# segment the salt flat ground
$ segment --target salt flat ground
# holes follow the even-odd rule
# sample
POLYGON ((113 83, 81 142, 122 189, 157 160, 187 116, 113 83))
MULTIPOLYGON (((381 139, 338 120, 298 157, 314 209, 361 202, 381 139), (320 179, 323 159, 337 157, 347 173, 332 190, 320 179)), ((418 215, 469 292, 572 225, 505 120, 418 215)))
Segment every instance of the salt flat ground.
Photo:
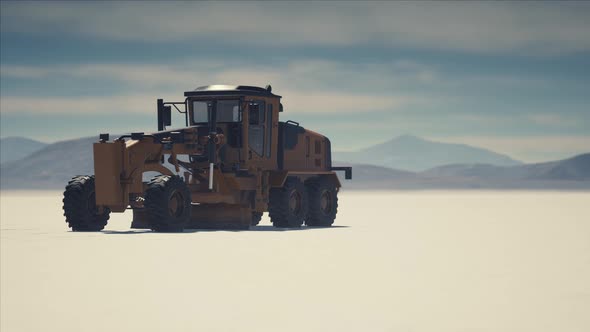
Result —
POLYGON ((1 331, 424 331, 590 331, 590 193, 536 192, 434 192, 342 192, 337 227, 322 229, 274 230, 265 215, 261 225, 249 231, 190 231, 178 234, 160 234, 139 230, 129 231, 131 214, 113 214, 107 229, 99 233, 74 233, 67 230, 61 211, 61 192, 1 192, 1 331))

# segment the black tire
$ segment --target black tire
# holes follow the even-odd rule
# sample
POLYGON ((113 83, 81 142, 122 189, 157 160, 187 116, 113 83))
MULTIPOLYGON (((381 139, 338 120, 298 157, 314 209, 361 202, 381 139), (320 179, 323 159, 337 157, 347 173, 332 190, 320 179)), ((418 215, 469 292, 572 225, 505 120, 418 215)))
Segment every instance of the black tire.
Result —
POLYGON ((96 205, 95 190, 95 180, 94 176, 76 176, 69 181, 64 192, 63 205, 64 215, 69 226, 74 232, 83 231, 101 231, 106 225, 110 216, 110 209, 104 208, 102 213, 98 213, 98 209, 96 205))
POLYGON ((271 221, 275 227, 286 228, 292 228, 301 227, 307 213, 307 196, 304 185, 298 178, 292 177, 288 177, 285 182, 284 186, 281 188, 274 188, 270 190, 269 209, 269 214, 271 221))
POLYGON ((131 226, 130 228, 135 229, 151 229, 150 225, 146 222, 147 216, 147 215, 144 208, 135 208, 131 211, 133 212, 133 217, 132 221, 131 226))
POLYGON ((191 195, 188 187, 180 176, 157 175, 148 182, 144 199, 144 204, 146 216, 146 221, 152 230, 158 232, 182 232, 190 219, 191 207, 191 195))
POLYGON ((308 198, 308 214, 306 218, 306 225, 311 226, 320 226, 327 227, 332 225, 336 217, 338 204, 337 189, 333 184, 325 179, 315 178, 305 182, 308 198))
POLYGON ((251 226, 255 226, 258 225, 262 218, 263 213, 254 211, 253 210, 252 215, 251 226))

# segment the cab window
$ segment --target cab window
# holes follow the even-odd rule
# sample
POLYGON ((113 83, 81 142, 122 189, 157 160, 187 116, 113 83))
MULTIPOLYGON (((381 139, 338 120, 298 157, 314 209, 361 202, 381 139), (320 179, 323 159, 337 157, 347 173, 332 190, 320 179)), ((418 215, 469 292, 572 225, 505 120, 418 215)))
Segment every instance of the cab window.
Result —
POLYGON ((262 125, 264 124, 265 116, 265 103, 263 102, 251 102, 249 105, 249 124, 252 125, 262 125))
POLYGON ((237 122, 241 122, 241 115, 239 107, 239 100, 219 100, 217 101, 193 101, 192 105, 193 107, 193 123, 208 123, 214 102, 216 104, 217 123, 237 122))
POLYGON ((210 115, 212 104, 211 106, 211 102, 207 101, 194 101, 193 104, 193 122, 196 123, 207 123, 210 115))
POLYGON ((240 122, 239 103, 237 100, 218 100, 217 103, 217 122, 240 122))
POLYGON ((264 156, 265 138, 264 140, 265 126, 265 115, 266 111, 264 102, 260 101, 261 102, 250 102, 249 105, 248 124, 249 122, 248 131, 248 140, 250 149, 260 156, 264 156))

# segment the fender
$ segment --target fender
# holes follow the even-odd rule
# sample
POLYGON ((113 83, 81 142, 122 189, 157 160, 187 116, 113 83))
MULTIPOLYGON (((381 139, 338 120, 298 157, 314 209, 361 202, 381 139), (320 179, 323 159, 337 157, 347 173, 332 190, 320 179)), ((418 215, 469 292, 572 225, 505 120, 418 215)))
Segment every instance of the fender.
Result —
POLYGON ((288 176, 294 176, 298 178, 303 182, 311 178, 316 177, 327 179, 334 187, 339 188, 341 187, 341 183, 336 173, 331 171, 311 171, 307 172, 303 171, 270 171, 270 186, 273 188, 279 188, 283 186, 288 176))

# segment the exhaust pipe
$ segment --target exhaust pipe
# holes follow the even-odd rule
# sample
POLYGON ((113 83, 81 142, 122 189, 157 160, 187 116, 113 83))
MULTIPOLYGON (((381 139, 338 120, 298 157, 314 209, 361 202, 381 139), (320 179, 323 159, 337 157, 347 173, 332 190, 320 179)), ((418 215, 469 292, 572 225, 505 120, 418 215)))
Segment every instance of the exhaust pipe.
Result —
POLYGON ((209 190, 213 190, 213 175, 214 165, 216 161, 216 146, 215 139, 217 132, 216 133, 217 127, 217 119, 216 121, 217 115, 216 113, 217 109, 217 104, 216 102, 212 104, 212 108, 210 113, 209 122, 209 133, 208 148, 209 170, 209 190))
POLYGON ((214 163, 210 163, 209 166, 209 190, 213 190, 213 177, 214 163))

